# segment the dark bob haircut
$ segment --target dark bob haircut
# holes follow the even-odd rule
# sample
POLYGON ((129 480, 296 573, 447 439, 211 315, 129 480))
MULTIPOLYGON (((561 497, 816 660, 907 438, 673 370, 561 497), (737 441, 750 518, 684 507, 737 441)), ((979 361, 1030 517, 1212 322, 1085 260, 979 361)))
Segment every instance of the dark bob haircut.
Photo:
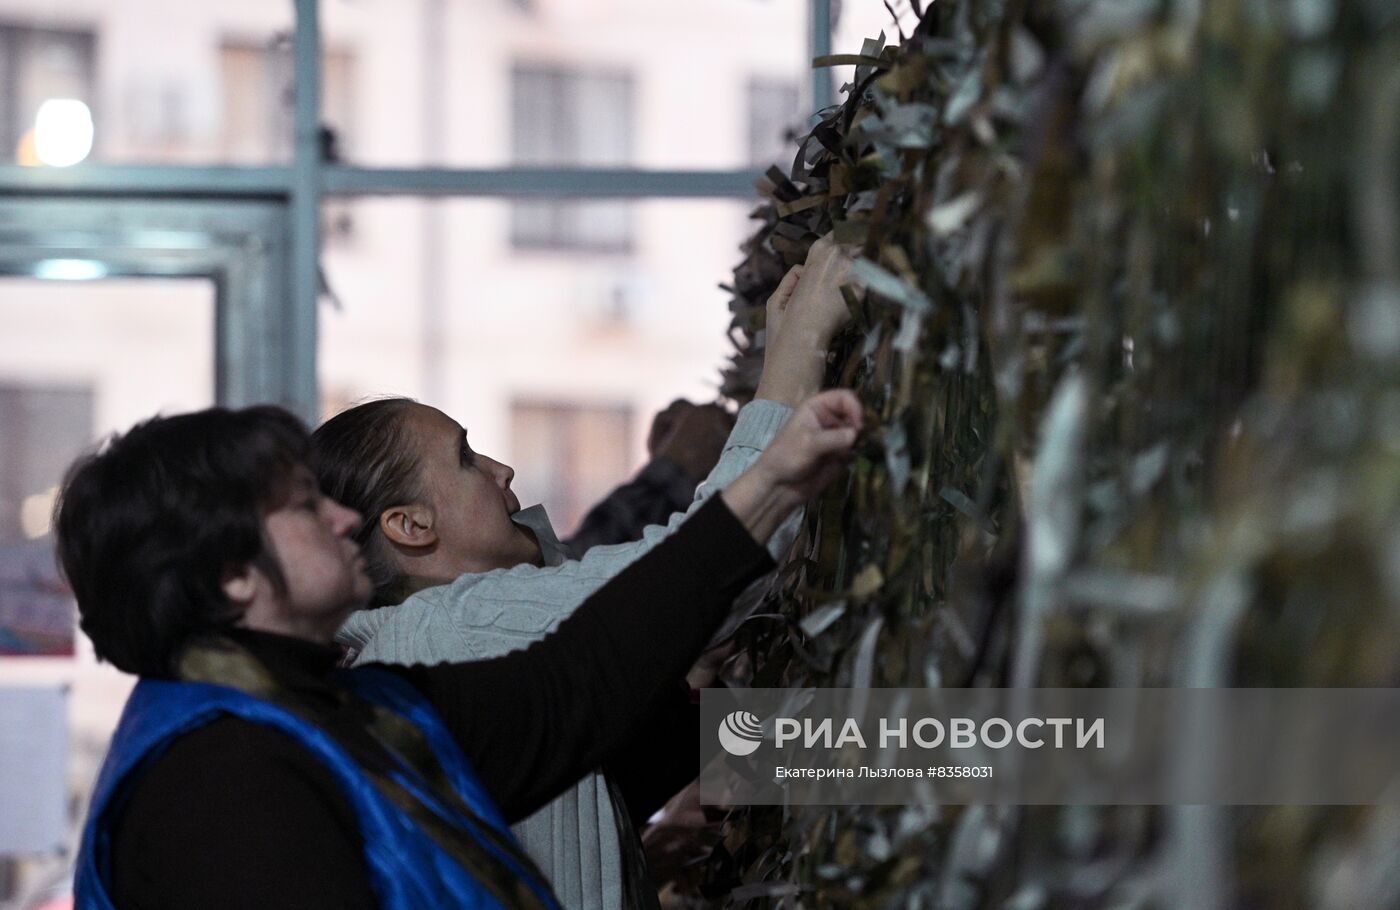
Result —
POLYGON ((181 645, 193 636, 230 626, 241 618, 223 594, 222 583, 228 571, 255 564, 280 588, 286 582, 263 536, 263 515, 286 499, 292 469, 307 462, 308 434, 300 420, 276 407, 260 406, 239 410, 220 408, 149 420, 112 439, 96 453, 79 459, 70 469, 59 500, 55 522, 59 562, 78 602, 81 627, 93 642, 97 655, 127 672, 157 678, 170 676, 181 645))
POLYGON ((322 424, 312 435, 311 466, 323 494, 357 511, 365 519, 353 538, 361 547, 374 589, 372 604, 379 606, 395 603, 404 577, 388 541, 380 529, 379 518, 387 508, 421 501, 420 460, 404 423, 414 399, 396 397, 373 400, 351 407, 322 424))

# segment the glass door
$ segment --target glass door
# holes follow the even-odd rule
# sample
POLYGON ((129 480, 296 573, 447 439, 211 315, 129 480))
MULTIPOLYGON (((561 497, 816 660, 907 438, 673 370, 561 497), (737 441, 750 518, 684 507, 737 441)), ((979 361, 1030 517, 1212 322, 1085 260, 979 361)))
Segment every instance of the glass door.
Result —
POLYGON ((0 813, 0 905, 35 906, 67 894, 77 831, 102 757, 133 679, 96 660, 87 639, 77 632, 74 605, 54 566, 50 517, 65 470, 79 454, 146 417, 226 404, 290 401, 296 370, 312 367, 294 363, 282 329, 287 268, 284 205, 275 201, 70 199, 8 199, 0 208, 0 806, 24 810, 0 813))

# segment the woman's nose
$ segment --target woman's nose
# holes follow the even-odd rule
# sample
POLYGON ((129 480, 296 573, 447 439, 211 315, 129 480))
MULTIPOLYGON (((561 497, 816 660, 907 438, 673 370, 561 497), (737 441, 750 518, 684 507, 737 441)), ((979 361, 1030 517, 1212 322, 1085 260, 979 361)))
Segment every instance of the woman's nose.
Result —
POLYGON ((510 466, 506 464, 498 462, 493 459, 487 459, 491 462, 493 477, 502 490, 509 490, 511 482, 515 474, 514 469, 510 466))

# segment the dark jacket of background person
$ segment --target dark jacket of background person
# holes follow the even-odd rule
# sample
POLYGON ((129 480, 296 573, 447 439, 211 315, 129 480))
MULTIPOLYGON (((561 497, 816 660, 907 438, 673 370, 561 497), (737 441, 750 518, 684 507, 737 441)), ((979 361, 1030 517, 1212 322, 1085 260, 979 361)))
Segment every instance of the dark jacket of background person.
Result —
POLYGON ((562 542, 570 558, 578 559, 591 548, 637 540, 648 525, 665 524, 672 513, 685 511, 691 503, 698 482, 668 458, 658 457, 650 460, 633 479, 617 487, 587 513, 574 534, 562 542))
POLYGON ((639 539, 647 525, 664 525, 673 513, 685 511, 689 507, 697 486, 715 466, 734 422, 733 417, 716 405, 698 406, 679 398, 655 416, 648 438, 649 463, 632 480, 616 488, 588 512, 574 534, 563 543, 571 558, 578 559, 591 547, 629 542, 639 539))

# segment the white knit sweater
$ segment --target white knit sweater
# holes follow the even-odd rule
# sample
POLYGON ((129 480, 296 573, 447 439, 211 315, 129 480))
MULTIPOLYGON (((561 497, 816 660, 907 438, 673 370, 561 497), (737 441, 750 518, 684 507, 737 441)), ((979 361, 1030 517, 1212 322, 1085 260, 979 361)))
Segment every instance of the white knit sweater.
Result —
MULTIPOLYGON (((754 400, 741 410, 717 464, 697 492, 690 510, 672 516, 667 526, 649 526, 637 542, 592 548, 579 560, 543 567, 525 565, 483 573, 464 574, 449 584, 418 591, 401 605, 354 613, 338 633, 337 641, 358 653, 355 663, 426 664, 475 660, 503 655, 545 636, 608 580, 671 534, 704 500, 726 486, 747 469, 790 415, 790 409, 772 401, 754 400)), ((551 882, 565 910, 616 910, 624 904, 622 869, 618 833, 606 782, 593 772, 571 790, 512 828, 523 846, 551 882)), ((768 542, 775 560, 790 546, 799 523, 794 517, 768 542)))

